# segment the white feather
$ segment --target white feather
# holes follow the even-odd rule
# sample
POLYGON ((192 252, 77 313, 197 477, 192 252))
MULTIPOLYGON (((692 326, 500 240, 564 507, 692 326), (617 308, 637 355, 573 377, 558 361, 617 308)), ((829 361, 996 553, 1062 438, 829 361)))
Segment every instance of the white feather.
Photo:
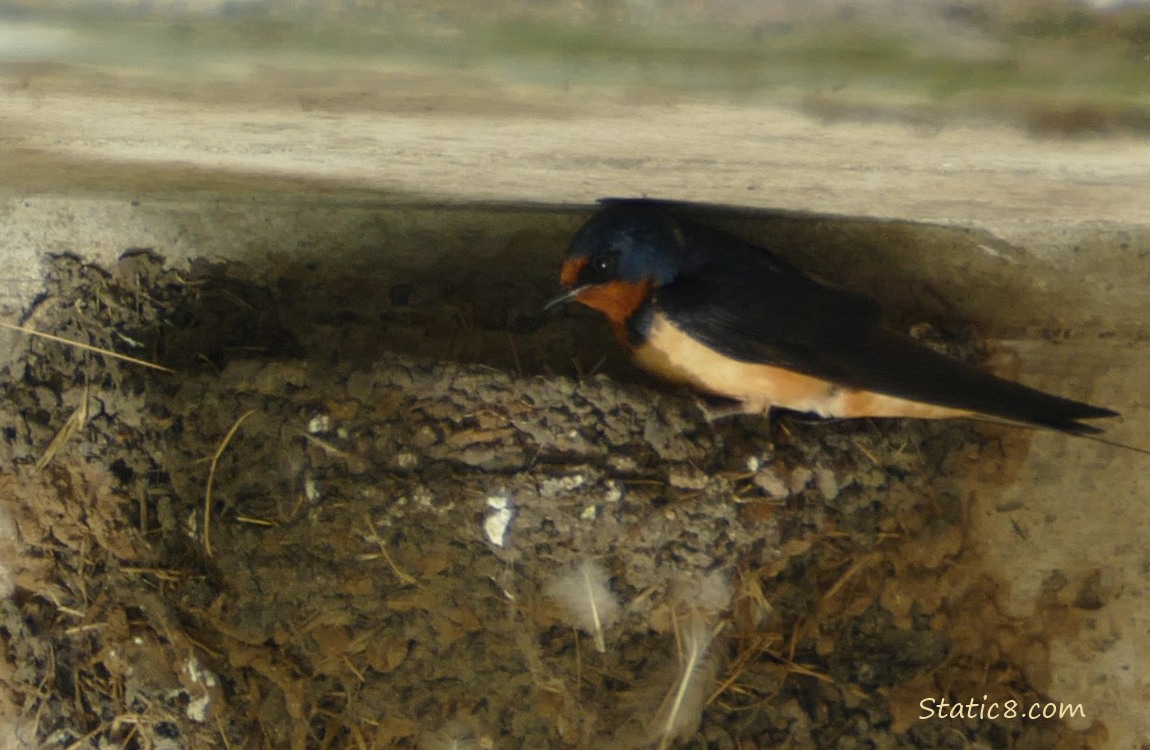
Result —
POLYGON ((686 616, 681 633, 682 657, 679 675, 674 688, 665 699, 656 720, 659 743, 659 750, 666 750, 673 741, 687 736, 697 728, 703 712, 707 691, 714 677, 714 664, 710 656, 710 645, 725 623, 712 627, 702 612, 694 608, 686 616))
POLYGON ((481 745, 476 738, 476 732, 462 721, 455 720, 450 722, 438 731, 423 737, 419 746, 428 750, 479 750, 481 745))
POLYGON ((561 606, 567 614, 569 623, 592 636, 597 650, 601 653, 606 651, 604 631, 615 623, 619 615, 620 607, 617 599, 610 589, 608 579, 604 570, 596 561, 588 558, 569 572, 554 579, 547 588, 547 594, 561 606))

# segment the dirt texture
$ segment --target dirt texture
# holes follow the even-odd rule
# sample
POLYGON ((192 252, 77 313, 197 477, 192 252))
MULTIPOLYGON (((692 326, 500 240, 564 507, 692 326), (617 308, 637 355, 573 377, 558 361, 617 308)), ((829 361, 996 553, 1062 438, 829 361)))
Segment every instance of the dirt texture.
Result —
MULTIPOLYGON (((1074 617, 1056 602, 1034 619, 1011 619, 999 613, 1000 585, 978 571, 978 542, 966 533, 974 498, 962 490, 965 475, 1008 477, 1028 447, 1025 431, 963 423, 879 422, 812 423, 790 416, 709 421, 697 398, 595 374, 570 379, 528 362, 528 374, 430 356, 446 339, 428 340, 426 353, 384 351, 366 359, 334 357, 284 286, 240 266, 199 262, 175 269, 149 251, 136 250, 107 270, 64 255, 46 263, 46 289, 25 312, 24 326, 170 367, 167 373, 29 335, 0 383, 0 547, 9 595, 0 600, 0 707, 16 729, 15 747, 104 748, 734 748, 1093 747, 1106 739, 1102 726, 1076 732, 1056 720, 918 719, 922 698, 1040 701, 1049 679, 1048 639, 1073 627, 1074 617)), ((444 303, 399 284, 379 303, 396 341, 452 325, 444 303)), ((347 319, 343 339, 370 338, 371 321, 347 319)), ((546 337, 549 326, 493 336, 546 337)))

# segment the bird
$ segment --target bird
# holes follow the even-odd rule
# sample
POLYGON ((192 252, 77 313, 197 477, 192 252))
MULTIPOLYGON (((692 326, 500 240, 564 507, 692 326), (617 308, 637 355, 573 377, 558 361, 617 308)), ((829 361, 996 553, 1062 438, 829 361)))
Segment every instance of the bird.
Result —
POLYGON ((574 234, 560 270, 560 293, 546 304, 547 308, 574 301, 605 315, 616 338, 640 368, 666 379, 733 402, 731 412, 766 415, 773 408, 806 413, 822 418, 977 418, 1088 436, 1103 430, 1084 421, 1119 416, 1117 411, 1054 395, 996 376, 938 352, 908 336, 884 326, 882 306, 871 297, 824 283, 759 245, 682 215, 671 202, 638 198, 601 200, 601 208, 574 234))

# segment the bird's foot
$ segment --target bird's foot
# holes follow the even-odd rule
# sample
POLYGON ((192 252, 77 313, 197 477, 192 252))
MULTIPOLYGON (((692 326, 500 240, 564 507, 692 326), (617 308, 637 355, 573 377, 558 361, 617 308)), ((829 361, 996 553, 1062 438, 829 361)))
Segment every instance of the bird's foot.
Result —
POLYGON ((696 397, 695 402, 698 409, 708 423, 712 423, 738 416, 753 415, 769 419, 770 405, 764 407, 760 405, 743 402, 730 402, 719 404, 712 403, 702 398, 696 397))

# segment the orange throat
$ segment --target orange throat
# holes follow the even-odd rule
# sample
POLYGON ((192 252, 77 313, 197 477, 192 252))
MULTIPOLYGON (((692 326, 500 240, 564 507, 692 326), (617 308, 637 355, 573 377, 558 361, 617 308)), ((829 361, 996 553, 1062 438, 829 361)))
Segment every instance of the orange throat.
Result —
POLYGON ((574 299, 579 303, 603 313, 611 323, 616 338, 623 346, 630 347, 626 330, 626 322, 645 301, 651 292, 650 280, 637 283, 616 281, 588 288, 574 299))
MULTIPOLYGON (((605 315, 610 322, 616 339, 625 347, 630 348, 626 328, 626 322, 646 300, 650 295, 653 285, 649 278, 639 282, 616 281, 590 286, 576 296, 574 300, 605 315)), ((567 259, 563 264, 560 276, 560 284, 565 287, 572 287, 576 285, 582 271, 589 261, 585 256, 567 259)))

